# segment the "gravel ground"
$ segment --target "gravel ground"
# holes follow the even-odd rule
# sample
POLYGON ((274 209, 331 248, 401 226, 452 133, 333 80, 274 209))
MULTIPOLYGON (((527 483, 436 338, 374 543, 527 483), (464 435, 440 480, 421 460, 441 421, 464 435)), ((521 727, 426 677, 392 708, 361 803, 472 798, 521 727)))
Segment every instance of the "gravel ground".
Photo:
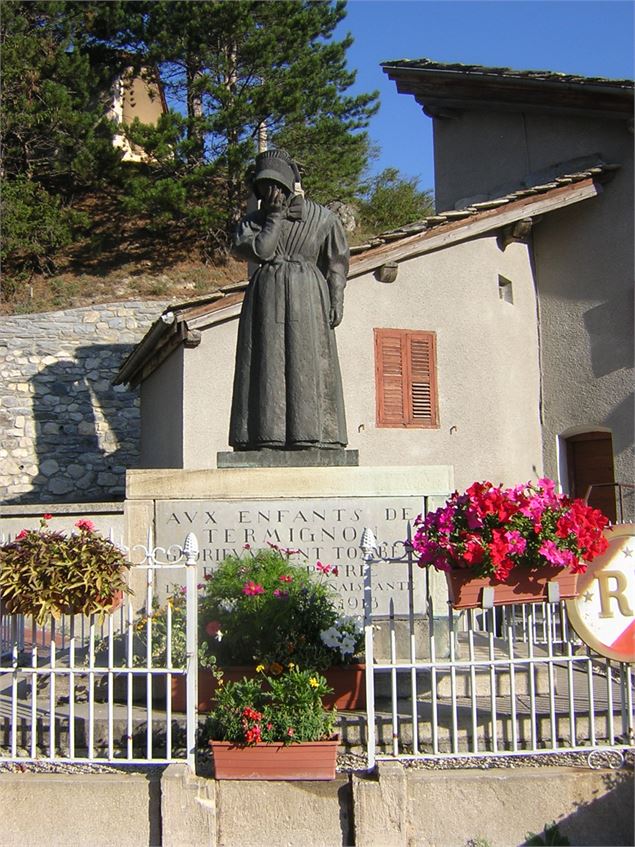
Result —
MULTIPOLYGON (((633 770, 635 763, 635 749, 628 749, 623 752, 596 750, 592 755, 589 764, 589 754, 581 752, 565 752, 534 755, 496 757, 492 756, 456 758, 435 758, 412 760, 400 760, 403 767, 409 770, 494 769, 508 769, 545 767, 610 768, 617 769, 622 767, 633 770)), ((0 762, 0 773, 123 774, 142 774, 159 777, 166 765, 153 766, 68 763, 55 763, 47 761, 27 762, 0 762)), ((342 774, 366 771, 366 756, 355 753, 343 753, 338 755, 337 772, 342 774)), ((208 757, 200 757, 197 770, 200 775, 211 776, 211 764, 208 757)))

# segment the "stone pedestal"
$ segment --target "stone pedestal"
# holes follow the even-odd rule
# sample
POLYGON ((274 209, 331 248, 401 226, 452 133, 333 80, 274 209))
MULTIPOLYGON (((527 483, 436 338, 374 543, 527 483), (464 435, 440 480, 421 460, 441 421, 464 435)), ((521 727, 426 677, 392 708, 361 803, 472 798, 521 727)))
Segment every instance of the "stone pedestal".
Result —
POLYGON ((268 449, 253 451, 217 452, 217 468, 269 468, 292 467, 350 467, 359 465, 358 450, 332 449, 311 449, 302 450, 282 450, 268 449))
MULTIPOLYGON (((150 521, 155 544, 167 548, 174 544, 182 545, 188 532, 196 533, 200 549, 199 565, 201 573, 211 571, 228 555, 247 555, 249 549, 263 548, 270 544, 299 551, 294 559, 299 566, 314 569, 317 561, 338 566, 339 574, 330 581, 341 597, 344 612, 362 614, 363 598, 361 536, 366 526, 374 532, 382 556, 397 557, 404 553, 403 541, 408 537, 408 524, 454 490, 451 466, 380 467, 330 467, 271 467, 186 470, 132 470, 127 473, 126 513, 128 517, 128 544, 145 543, 150 521)), ((407 565, 379 563, 372 568, 378 615, 387 613, 392 598, 396 615, 407 611, 407 565)), ((416 583, 423 589, 423 571, 415 567, 416 583)), ((446 610, 446 598, 438 606, 446 610)))

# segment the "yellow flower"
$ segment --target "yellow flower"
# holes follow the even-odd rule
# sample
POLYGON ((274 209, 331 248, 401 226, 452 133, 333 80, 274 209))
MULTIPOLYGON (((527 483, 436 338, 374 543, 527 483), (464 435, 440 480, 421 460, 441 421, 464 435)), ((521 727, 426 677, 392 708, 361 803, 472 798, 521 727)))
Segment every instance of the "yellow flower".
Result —
POLYGON ((291 661, 288 665, 288 669, 291 670, 295 669, 296 667, 296 665, 292 662, 291 661))
POLYGON ((311 677, 309 680, 309 685, 314 688, 319 686, 318 680, 314 677, 311 677))
POLYGON ((259 673, 264 671, 265 669, 265 665, 263 664, 258 664, 256 667, 256 672, 259 673))

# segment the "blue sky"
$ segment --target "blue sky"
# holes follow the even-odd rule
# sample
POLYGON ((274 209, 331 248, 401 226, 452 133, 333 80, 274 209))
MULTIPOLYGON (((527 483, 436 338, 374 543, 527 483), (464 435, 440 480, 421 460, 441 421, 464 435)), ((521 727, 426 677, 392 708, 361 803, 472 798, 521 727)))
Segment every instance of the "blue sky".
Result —
POLYGON ((634 3, 628 0, 448 0, 349 0, 347 16, 335 32, 338 38, 350 31, 355 40, 348 53, 348 66, 358 72, 353 92, 379 90, 382 106, 369 127, 371 140, 382 148, 380 156, 371 166, 374 174, 389 166, 397 167, 404 175, 418 177, 421 188, 433 188, 432 123, 411 96, 397 94, 396 87, 378 67, 382 61, 426 58, 442 62, 455 62, 521 69, 541 69, 620 79, 633 77, 634 3))

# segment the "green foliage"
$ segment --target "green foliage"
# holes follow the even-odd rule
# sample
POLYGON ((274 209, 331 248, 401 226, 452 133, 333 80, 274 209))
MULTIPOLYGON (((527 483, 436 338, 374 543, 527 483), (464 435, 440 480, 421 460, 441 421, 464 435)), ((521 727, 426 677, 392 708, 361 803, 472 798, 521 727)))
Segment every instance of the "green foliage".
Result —
MULTIPOLYGON (((135 664, 145 665, 147 658, 147 646, 151 640, 152 648, 151 658, 154 665, 184 668, 186 663, 186 591, 184 586, 173 585, 165 602, 161 603, 154 596, 151 613, 144 615, 135 623, 136 643, 142 654, 134 656, 135 664)), ((210 668, 215 665, 215 657, 210 654, 207 642, 202 639, 198 658, 200 666, 210 668)))
POLYGON ((125 580, 130 566, 121 552, 113 543, 97 534, 90 521, 80 520, 76 525, 79 531, 71 534, 49 530, 46 517, 40 520, 40 530, 24 530, 17 535, 15 540, 0 546, 0 599, 8 613, 34 615, 38 624, 44 624, 51 615, 58 618, 62 613, 103 615, 112 609, 113 600, 119 592, 130 593, 125 580))
POLYGON ((292 669, 277 678, 262 673, 259 677, 219 685, 214 696, 213 707, 207 722, 209 737, 215 740, 228 741, 244 744, 255 744, 259 742, 280 742, 287 744, 298 742, 325 740, 333 735, 334 729, 335 710, 328 711, 323 708, 322 697, 331 691, 323 677, 314 672, 292 669))
POLYGON ((63 2, 24 2, 5 0, 2 5, 1 32, 3 97, 0 102, 0 139, 2 150, 3 193, 2 198, 3 232, 2 262, 6 279, 3 296, 10 296, 30 272, 48 270, 54 253, 72 241, 76 228, 87 221, 71 210, 72 202, 79 192, 95 186, 118 165, 119 155, 112 146, 112 129, 106 117, 105 103, 97 98, 97 92, 104 89, 105 82, 81 49, 81 21, 79 16, 70 14, 63 2))
POLYGON ((59 195, 52 195, 40 184, 20 174, 16 179, 6 179, 2 191, 2 240, 0 244, 0 259, 5 267, 8 263, 15 277, 26 276, 35 270, 48 270, 51 255, 57 250, 72 242, 75 229, 88 225, 85 215, 63 206, 59 195))
POLYGON ((560 833, 558 826, 554 821, 551 825, 545 824, 544 830, 542 834, 528 833, 526 843, 527 847, 566 847, 571 844, 567 837, 560 833))
POLYGON ((159 213, 163 220, 179 220, 182 214, 189 215, 192 225, 204 227, 220 218, 228 233, 245 204, 244 174, 256 151, 258 134, 263 130, 278 143, 287 143, 293 154, 310 162, 319 201, 351 194, 366 163, 368 142, 364 130, 377 107, 375 94, 348 96, 344 93, 354 82, 354 74, 346 69, 345 55, 352 39, 332 40, 334 29, 346 14, 344 1, 283 0, 273 3, 239 0, 230 3, 157 0, 153 2, 86 3, 90 44, 125 50, 137 69, 156 69, 172 109, 154 128, 136 123, 127 130, 130 140, 147 151, 155 165, 139 180, 144 186, 134 188, 135 176, 130 177, 135 206, 140 212, 142 199, 147 198, 146 212, 159 213), (187 186, 187 204, 175 189, 174 183, 187 186), (148 180, 161 185, 148 191, 148 180), (189 211, 195 207, 203 210, 197 216, 189 211))
POLYGON ((361 626, 357 620, 340 614, 336 596, 326 581, 332 567, 318 563, 316 568, 324 575, 319 579, 302 567, 290 563, 291 551, 272 549, 246 552, 242 557, 227 557, 213 574, 208 574, 200 603, 202 638, 207 640, 209 651, 215 654, 220 665, 246 665, 262 662, 279 671, 291 663, 303 668, 323 669, 335 664, 350 662, 361 647, 362 639, 361 626))
POLYGON ((434 213, 431 191, 419 190, 417 178, 405 178, 396 168, 387 168, 372 180, 365 198, 360 205, 360 213, 362 225, 365 229, 375 234, 396 228, 421 219, 434 213))

